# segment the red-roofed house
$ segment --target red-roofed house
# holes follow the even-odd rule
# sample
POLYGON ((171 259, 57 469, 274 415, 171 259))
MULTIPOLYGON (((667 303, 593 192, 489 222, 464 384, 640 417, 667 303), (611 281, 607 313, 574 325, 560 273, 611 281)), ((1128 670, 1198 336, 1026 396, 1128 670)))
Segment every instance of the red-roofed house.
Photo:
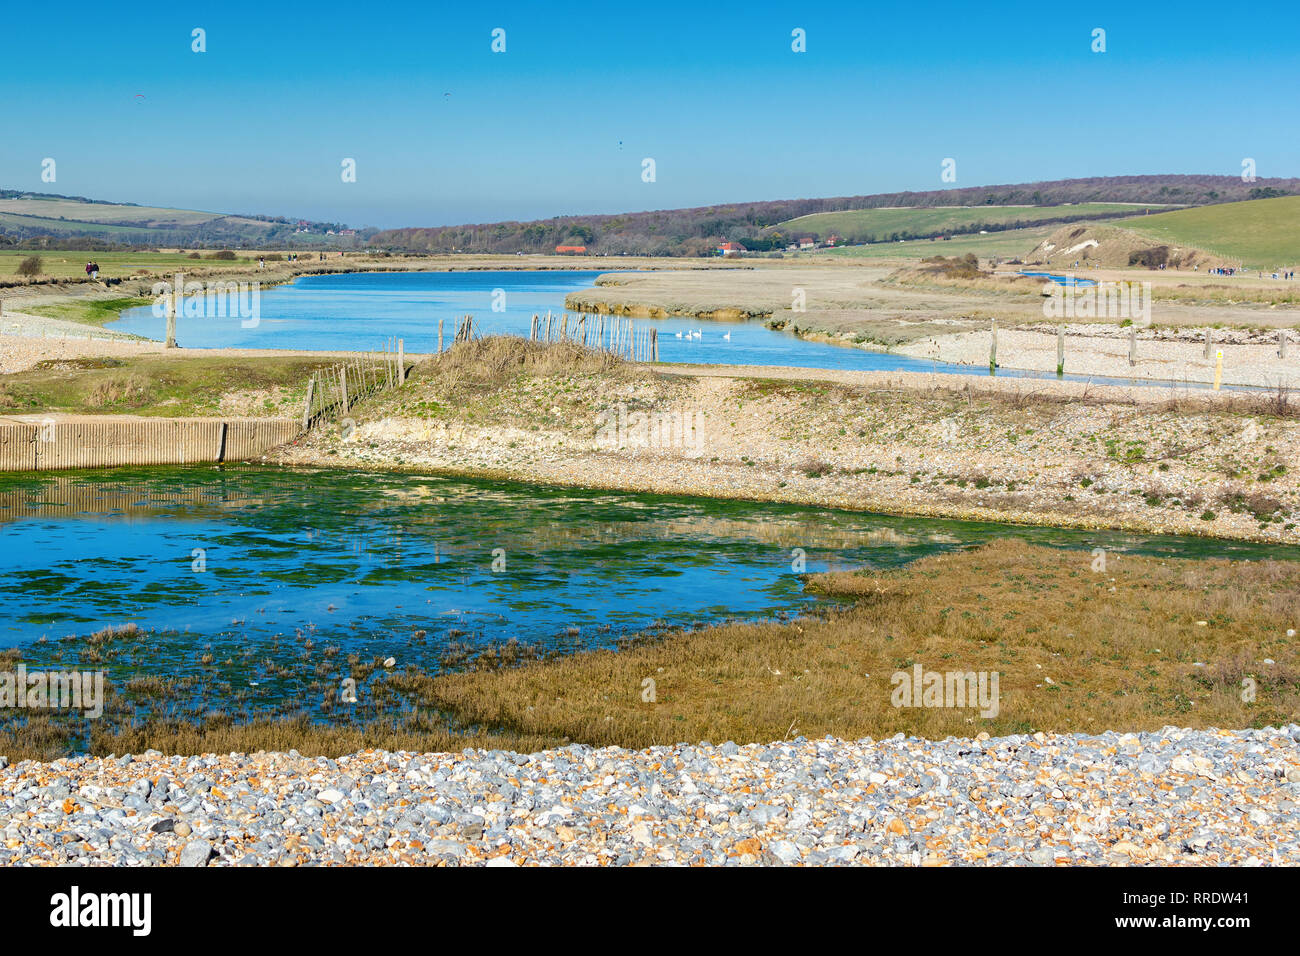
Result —
POLYGON ((554 250, 558 254, 586 254, 587 250, 585 246, 577 246, 557 245, 554 250))
POLYGON ((717 250, 719 255, 726 257, 733 256, 738 256, 743 252, 747 251, 743 244, 736 242, 724 242, 719 245, 717 250))

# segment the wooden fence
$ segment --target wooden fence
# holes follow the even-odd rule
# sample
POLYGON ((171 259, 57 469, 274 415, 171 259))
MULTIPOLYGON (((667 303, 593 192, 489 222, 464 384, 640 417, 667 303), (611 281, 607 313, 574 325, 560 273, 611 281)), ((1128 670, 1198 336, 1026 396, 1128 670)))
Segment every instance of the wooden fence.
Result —
POLYGON ((346 415, 361 399, 404 384, 407 373, 403 338, 388 339, 382 351, 358 353, 337 364, 314 372, 308 382, 301 422, 301 431, 307 431, 314 423, 339 415, 346 415))
POLYGON ((656 327, 638 327, 634 320, 620 316, 575 314, 571 321, 569 312, 557 317, 548 311, 544 317, 534 313, 530 328, 529 340, 547 342, 572 342, 588 348, 636 361, 658 362, 659 357, 656 327))

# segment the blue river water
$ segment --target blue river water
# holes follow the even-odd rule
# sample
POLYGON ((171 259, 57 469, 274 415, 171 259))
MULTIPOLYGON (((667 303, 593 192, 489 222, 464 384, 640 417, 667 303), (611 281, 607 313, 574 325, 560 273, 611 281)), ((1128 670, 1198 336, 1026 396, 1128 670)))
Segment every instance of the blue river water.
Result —
MULTIPOLYGON (((387 339, 401 337, 408 354, 437 351, 439 319, 443 319, 448 344, 458 317, 472 313, 478 333, 528 335, 533 314, 563 314, 566 294, 591 287, 600 271, 545 271, 397 272, 307 276, 260 292, 260 314, 255 324, 237 317, 177 317, 177 341, 183 348, 249 348, 360 351, 382 348, 387 339)), ((636 320, 639 326, 657 328, 662 362, 777 366, 830 369, 933 372, 988 376, 987 367, 952 364, 800 339, 792 334, 766 328, 762 322, 672 318, 636 320)), ((165 325, 149 306, 125 311, 111 329, 162 339, 165 325)), ((1056 377, 1049 374, 998 369, 999 377, 1056 377)), ((1091 377, 1091 381, 1129 384, 1131 380, 1091 377)), ((1066 380, 1085 380, 1067 374, 1066 380)))

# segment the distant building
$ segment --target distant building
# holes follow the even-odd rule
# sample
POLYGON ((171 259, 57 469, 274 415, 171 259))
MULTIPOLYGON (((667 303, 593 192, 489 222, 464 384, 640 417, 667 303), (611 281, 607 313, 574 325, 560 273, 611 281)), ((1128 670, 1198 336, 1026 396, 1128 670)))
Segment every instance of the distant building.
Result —
POLYGON ((798 240, 798 248, 801 250, 812 249, 816 247, 816 239, 812 237, 803 237, 798 240))
POLYGON ((743 244, 736 242, 723 242, 718 246, 717 251, 720 256, 727 257, 731 257, 738 256, 747 250, 743 244))
POLYGON ((554 250, 558 254, 567 254, 582 255, 587 253, 587 247, 581 246, 557 245, 554 250))

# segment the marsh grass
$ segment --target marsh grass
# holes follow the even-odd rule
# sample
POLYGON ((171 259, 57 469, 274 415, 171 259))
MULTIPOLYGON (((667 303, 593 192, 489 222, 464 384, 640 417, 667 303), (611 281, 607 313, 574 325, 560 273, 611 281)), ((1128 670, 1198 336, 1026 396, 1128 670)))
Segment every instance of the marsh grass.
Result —
POLYGON ((1092 571, 1093 555, 1003 540, 972 551, 927 558, 897 572, 824 574, 810 581, 812 588, 854 601, 852 608, 785 624, 727 625, 686 633, 618 652, 596 651, 501 672, 449 675, 434 681, 429 700, 467 721, 506 728, 515 733, 558 735, 588 743, 636 747, 687 740, 763 741, 792 735, 883 736, 899 732, 929 737, 1038 731, 1152 730, 1165 725, 1244 727, 1292 721, 1300 705, 1300 656, 1296 640, 1285 636, 1300 615, 1300 566, 1292 563, 1167 560, 1112 554, 1105 574, 1092 571), (895 709, 890 702, 892 673, 919 664, 936 671, 999 671, 1002 709, 994 720, 960 709, 895 709), (1241 681, 1248 676, 1257 683, 1257 702, 1243 703, 1241 681), (644 679, 655 680, 656 703, 642 702, 644 679))
MULTIPOLYGON (((410 668, 388 673, 376 686, 415 703, 415 708, 361 725, 330 726, 303 716, 241 722, 225 715, 119 724, 103 721, 85 731, 91 753, 139 752, 150 747, 175 754, 290 749, 333 756, 370 747, 430 751, 476 747, 531 750, 573 742, 631 747, 699 740, 757 742, 797 736, 884 737, 898 732, 932 738, 987 733, 1141 731, 1169 725, 1238 728, 1287 723, 1300 711, 1300 643, 1285 632, 1300 620, 1300 562, 1163 559, 1111 552, 1103 572, 1090 551, 1058 550, 1004 538, 977 549, 929 557, 897 570, 830 573, 809 578, 809 588, 844 600, 844 607, 787 622, 723 625, 643 637, 620 648, 530 661, 527 653, 507 652, 472 671, 434 676, 410 668), (999 672, 1000 712, 989 719, 968 708, 894 708, 891 676, 916 664, 928 671, 999 672), (1253 682, 1256 699, 1243 700, 1244 682, 1253 682)), ((49 717, 35 715, 0 739, 0 752, 14 758, 59 755, 67 746, 49 717)), ((139 688, 165 696, 165 687, 139 688)))

